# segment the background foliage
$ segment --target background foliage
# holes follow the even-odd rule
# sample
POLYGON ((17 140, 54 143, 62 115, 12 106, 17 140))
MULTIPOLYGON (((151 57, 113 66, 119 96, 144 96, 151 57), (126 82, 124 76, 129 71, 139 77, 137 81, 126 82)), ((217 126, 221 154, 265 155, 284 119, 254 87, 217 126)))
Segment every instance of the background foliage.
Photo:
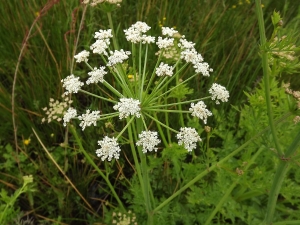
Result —
MULTIPOLYGON (((40 124, 44 114, 42 108, 48 105, 50 98, 59 99, 63 92, 60 81, 74 71, 81 76, 86 76, 86 71, 79 65, 72 66, 72 53, 87 49, 96 30, 108 28, 107 16, 98 8, 88 7, 82 30, 80 34, 78 50, 74 49, 83 9, 79 1, 68 0, 64 1, 31 0, 29 1, 1 1, 0 6, 0 50, 0 120, 2 121, 0 129, 0 186, 4 194, 12 195, 23 183, 22 176, 31 174, 34 178, 35 191, 21 196, 15 205, 15 210, 33 218, 34 223, 55 224, 109 224, 112 218, 115 204, 105 184, 88 164, 79 152, 75 141, 69 136, 69 148, 62 144, 65 140, 66 132, 61 123, 40 124), (35 130, 55 160, 92 207, 89 209, 49 158, 34 136, 31 128, 35 130), (37 20, 20 61, 19 69, 15 75, 16 64, 26 36, 34 20, 37 20), (12 89, 16 78, 14 108, 17 127, 17 144, 14 139, 14 129, 12 123, 12 89)), ((151 32, 159 34, 161 25, 174 27, 188 39, 196 43, 196 47, 215 70, 210 79, 200 80, 189 84, 195 98, 201 95, 201 90, 216 81, 226 87, 231 95, 230 104, 218 106, 208 123, 212 128, 212 132, 206 133, 203 128, 193 120, 188 121, 202 132, 203 146, 193 155, 187 155, 180 146, 175 144, 165 149, 159 157, 150 157, 150 176, 158 201, 165 199, 177 189, 183 186, 198 173, 225 156, 267 126, 267 120, 260 62, 258 25, 253 1, 215 1, 181 0, 173 1, 151 0, 123 0, 122 7, 113 13, 113 21, 118 33, 138 20, 144 21, 152 27, 151 32)), ((203 224, 212 215, 214 224, 257 224, 263 220, 269 190, 278 158, 274 150, 270 132, 265 132, 262 136, 251 143, 240 155, 236 156, 216 170, 210 173, 161 211, 160 224, 203 224), (223 205, 217 205, 225 197, 223 205), (213 212, 217 206, 217 213, 213 212)), ((110 167, 110 178, 116 189, 128 207, 136 214, 139 221, 143 220, 143 204, 134 170, 123 156, 118 162, 110 167)), ((300 175, 297 153, 292 159, 292 168, 283 184, 278 203, 275 221, 300 219, 295 211, 299 210, 299 192, 300 175)), ((284 32, 292 36, 299 47, 299 29, 300 9, 297 1, 263 1, 267 33, 270 39, 273 29, 270 17, 274 10, 280 11, 284 21, 284 32)), ((272 83, 272 103, 276 106, 274 114, 277 119, 290 110, 291 100, 281 87, 281 81, 290 81, 292 88, 300 90, 299 71, 282 71, 272 83)), ((108 170, 95 156, 94 151, 99 136, 118 128, 118 124, 112 129, 104 126, 100 129, 90 129, 84 132, 78 131, 82 137, 84 146, 102 170, 108 170)), ((277 126, 281 145, 287 146, 300 128, 289 119, 277 126)), ((95 104, 92 100, 80 95, 74 106, 89 106, 95 104)))

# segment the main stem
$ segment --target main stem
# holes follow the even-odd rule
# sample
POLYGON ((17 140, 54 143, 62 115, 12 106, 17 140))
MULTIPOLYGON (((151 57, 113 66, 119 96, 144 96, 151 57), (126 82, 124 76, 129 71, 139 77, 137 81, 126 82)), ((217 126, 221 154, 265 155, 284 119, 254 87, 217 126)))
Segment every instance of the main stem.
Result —
POLYGON ((89 163, 90 163, 98 173, 105 181, 107 184, 109 188, 112 193, 112 194, 117 201, 120 207, 123 211, 125 211, 125 207, 124 207, 122 202, 119 197, 119 196, 116 192, 108 177, 104 175, 102 171, 99 168, 94 162, 89 155, 85 150, 82 145, 81 139, 79 137, 77 133, 75 128, 73 126, 69 126, 71 132, 75 138, 76 142, 78 145, 81 152, 81 154, 82 152, 89 163))
MULTIPOLYGON (((148 174, 148 170, 146 158, 146 155, 142 152, 141 147, 138 147, 138 151, 141 162, 142 180, 140 181, 141 183, 141 187, 145 190, 143 190, 145 201, 146 211, 148 216, 147 225, 153 225, 153 215, 151 202, 150 197, 151 188, 149 179, 148 174)), ((140 134, 144 129, 143 124, 141 119, 137 119, 136 122, 136 126, 138 134, 140 134)))
POLYGON ((276 133, 276 131, 274 123, 272 107, 271 103, 270 88, 270 81, 269 72, 268 57, 266 49, 266 44, 267 42, 265 34, 265 30, 263 14, 261 4, 261 0, 256 0, 256 9, 258 20, 259 26, 260 40, 261 50, 262 64, 264 83, 265 87, 265 91, 267 110, 269 122, 270 127, 274 141, 276 148, 277 151, 280 156, 283 156, 283 153, 280 147, 278 139, 276 133))
POLYGON ((282 184, 285 176, 288 171, 289 167, 289 157, 296 151, 298 146, 300 143, 300 131, 295 138, 293 142, 288 149, 285 154, 283 152, 280 147, 279 142, 277 137, 274 123, 273 118, 273 114, 271 104, 270 88, 269 81, 270 80, 269 73, 268 57, 266 47, 267 40, 266 40, 264 23, 263 14, 261 6, 261 0, 256 0, 256 10, 258 19, 259 27, 260 39, 261 47, 262 65, 264 77, 265 92, 266 98, 268 118, 269 118, 269 123, 277 152, 280 157, 283 157, 280 162, 276 172, 270 192, 268 202, 265 220, 263 224, 271 225, 273 222, 273 220, 276 204, 280 190, 282 184))
POLYGON ((300 131, 299 131, 293 142, 287 150, 285 156, 285 158, 281 160, 277 169, 273 182, 270 192, 268 202, 266 215, 265 220, 265 224, 270 225, 272 224, 275 210, 276 204, 280 190, 282 184, 285 176, 289 169, 290 160, 290 156, 292 156, 299 146, 300 144, 300 131))

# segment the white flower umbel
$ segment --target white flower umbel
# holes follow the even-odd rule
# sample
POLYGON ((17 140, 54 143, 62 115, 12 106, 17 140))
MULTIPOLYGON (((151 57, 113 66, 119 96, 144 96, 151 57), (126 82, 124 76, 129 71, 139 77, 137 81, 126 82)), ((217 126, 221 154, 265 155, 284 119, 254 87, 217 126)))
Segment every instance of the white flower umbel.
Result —
POLYGON ((213 83, 212 87, 209 89, 209 93, 212 95, 211 98, 212 100, 216 100, 216 104, 220 104, 219 100, 223 102, 227 102, 229 97, 229 93, 226 89, 226 88, 218 84, 214 83, 213 83))
POLYGON ((91 2, 90 5, 94 7, 99 4, 106 2, 112 4, 120 5, 118 4, 122 2, 122 0, 84 0, 83 3, 84 4, 89 4, 87 3, 91 2))
POLYGON ((142 35, 141 40, 142 44, 146 44, 155 43, 155 37, 150 36, 146 35, 142 35))
POLYGON ((210 72, 213 72, 213 69, 211 68, 209 68, 209 64, 205 62, 204 63, 198 62, 200 63, 195 63, 193 67, 195 68, 195 72, 197 73, 201 73, 204 76, 210 77, 208 76, 210 76, 210 72))
POLYGON ((142 149, 143 153, 147 153, 147 151, 152 152, 154 150, 156 153, 157 149, 155 146, 161 142, 158 138, 157 135, 158 135, 157 132, 147 131, 142 131, 141 135, 140 133, 139 136, 139 141, 136 142, 137 147, 138 146, 142 146, 142 149))
POLYGON ((174 33, 175 34, 179 32, 173 29, 175 28, 163 27, 162 28, 162 34, 165 35, 170 36, 168 37, 173 37, 174 33))
POLYGON ((102 161, 106 161, 105 160, 111 161, 112 158, 119 159, 119 153, 121 150, 117 142, 117 139, 113 138, 110 138, 107 136, 106 135, 102 141, 98 141, 98 145, 102 146, 101 147, 101 148, 96 150, 96 155, 101 158, 102 161))
POLYGON ((62 119, 62 115, 63 116, 65 112, 70 106, 73 101, 69 99, 70 98, 66 96, 64 97, 63 95, 63 101, 61 102, 60 103, 57 99, 56 101, 52 98, 50 98, 49 107, 50 108, 44 107, 43 110, 47 116, 47 118, 43 118, 41 122, 43 123, 46 121, 49 123, 54 120, 58 121, 59 123, 62 119))
POLYGON ((102 83, 104 82, 104 78, 103 80, 105 74, 107 74, 106 70, 105 72, 105 67, 100 67, 99 69, 95 67, 92 71, 87 74, 90 76, 88 80, 87 79, 86 84, 96 83, 100 82, 102 83))
POLYGON ((128 41, 134 43, 139 43, 141 40, 141 33, 136 30, 132 28, 128 28, 130 29, 124 30, 125 36, 127 40, 128 41))
POLYGON ((187 41, 185 38, 184 34, 181 39, 178 41, 181 43, 178 43, 178 47, 180 47, 182 49, 194 49, 195 43, 187 41))
POLYGON ((169 66, 169 65, 162 62, 161 62, 159 66, 156 69, 156 75, 159 76, 165 76, 163 75, 170 76, 170 78, 173 74, 173 68, 174 70, 173 66, 169 66))
POLYGON ((82 88, 80 87, 84 85, 84 83, 80 81, 79 82, 79 77, 75 77, 73 74, 69 76, 64 79, 61 80, 62 84, 63 82, 63 86, 67 91, 63 94, 66 95, 72 93, 76 93, 82 88))
POLYGON ((108 60, 107 66, 113 66, 118 63, 124 63, 122 62, 128 59, 128 55, 132 54, 129 52, 131 51, 127 51, 125 52, 122 48, 119 52, 119 50, 111 51, 110 52, 111 55, 108 58, 109 62, 108 60))
POLYGON ((146 22, 137 21, 136 23, 132 25, 129 29, 131 28, 141 33, 145 33, 152 28, 145 23, 146 22))
POLYGON ((172 59, 172 61, 176 61, 175 62, 179 60, 180 56, 180 52, 177 50, 176 46, 171 46, 173 47, 170 47, 166 49, 159 50, 156 54, 157 55, 161 55, 163 58, 168 59, 172 59))
POLYGON ((97 121, 100 117, 100 111, 92 111, 90 114, 90 110, 86 110, 86 114, 83 114, 77 118, 82 122, 78 125, 83 128, 81 129, 84 130, 86 126, 91 126, 93 124, 95 127, 97 121))
POLYGON ((191 103, 191 108, 188 110, 192 112, 192 116, 195 116, 203 120, 205 125, 207 122, 207 118, 208 116, 212 116, 212 114, 207 108, 206 110, 206 106, 204 102, 203 101, 199 101, 197 104, 191 103))
POLYGON ((111 29, 105 30, 100 29, 99 32, 95 32, 94 38, 96 38, 100 40, 104 40, 109 39, 113 37, 112 32, 112 30, 111 29))
POLYGON ((200 59, 198 54, 196 50, 194 49, 187 49, 183 50, 180 54, 180 58, 185 60, 188 64, 190 62, 192 63, 198 61, 198 63, 200 59))
POLYGON ((154 42, 155 38, 150 36, 142 35, 145 33, 152 28, 149 26, 144 22, 139 21, 137 22, 127 29, 124 30, 125 36, 127 40, 133 43, 140 43, 138 42, 146 43, 150 43, 154 42))
POLYGON ((166 49, 173 46, 174 44, 174 38, 166 38, 158 37, 158 41, 156 42, 157 46, 161 49, 166 49))
POLYGON ((105 40, 99 39, 98 38, 95 43, 90 46, 90 48, 93 52, 94 53, 98 54, 102 55, 100 54, 108 55, 106 50, 108 49, 110 42, 110 40, 108 39, 103 39, 105 40))
POLYGON ((84 50, 82 51, 73 57, 75 58, 77 63, 84 62, 82 61, 87 62, 88 62, 88 58, 90 53, 89 51, 84 50))
POLYGON ((75 109, 71 107, 70 107, 64 115, 63 120, 64 121, 63 125, 66 126, 67 124, 71 119, 76 117, 77 116, 77 112, 76 109, 75 109))
POLYGON ((133 115, 139 118, 140 116, 140 102, 139 100, 135 100, 131 98, 122 98, 119 100, 121 101, 116 104, 118 105, 113 106, 114 109, 119 111, 119 119, 126 118, 131 115, 133 115))
POLYGON ((196 144, 198 141, 202 141, 202 140, 194 128, 184 127, 182 128, 180 128, 180 132, 177 135, 178 143, 179 145, 183 145, 184 143, 184 148, 188 150, 188 152, 190 152, 194 149, 196 148, 196 144))

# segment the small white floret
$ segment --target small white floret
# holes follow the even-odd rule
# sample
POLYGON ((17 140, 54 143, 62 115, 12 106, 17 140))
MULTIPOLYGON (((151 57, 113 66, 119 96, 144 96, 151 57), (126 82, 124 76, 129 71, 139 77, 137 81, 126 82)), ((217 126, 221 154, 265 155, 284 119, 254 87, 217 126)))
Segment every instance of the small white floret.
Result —
POLYGON ((68 122, 70 122, 71 119, 76 117, 77 116, 77 112, 76 109, 75 109, 71 107, 70 107, 64 115, 63 118, 63 125, 66 126, 68 122))
POLYGON ((161 62, 159 66, 156 69, 156 75, 159 76, 171 76, 173 75, 173 71, 174 67, 173 66, 169 66, 169 65, 162 62, 161 62))
POLYGON ((81 129, 83 130, 87 127, 85 126, 89 126, 93 125, 96 126, 96 123, 97 121, 100 117, 100 111, 94 111, 90 112, 90 110, 86 110, 86 113, 81 115, 81 116, 78 117, 79 120, 81 120, 81 123, 78 125, 83 128, 81 129))
POLYGON ((77 63, 84 62, 82 61, 87 62, 88 62, 88 58, 90 53, 89 51, 84 50, 82 51, 73 57, 75 58, 77 63))
POLYGON ((213 83, 212 87, 209 89, 209 93, 212 95, 211 98, 212 100, 216 100, 216 104, 220 104, 219 100, 223 102, 227 102, 229 97, 229 93, 226 89, 226 88, 218 84, 214 83, 213 83))
POLYGON ((194 116, 203 120, 205 125, 207 122, 207 118, 208 116, 212 116, 212 114, 207 108, 206 110, 206 106, 204 102, 203 101, 199 101, 197 104, 191 103, 191 108, 188 110, 192 112, 192 116, 194 116))
POLYGON ((190 152, 194 149, 196 148, 196 144, 198 141, 202 141, 202 140, 195 129, 194 128, 186 127, 182 127, 184 128, 180 128, 180 132, 177 134, 178 144, 180 145, 184 145, 184 148, 188 150, 188 152, 190 152))
POLYGON ((87 79, 86 84, 95 83, 101 82, 102 84, 104 81, 104 75, 108 73, 105 71, 105 67, 100 67, 99 69, 95 67, 92 71, 87 74, 90 76, 88 80, 87 79))
POLYGON ((73 74, 69 76, 64 79, 61 80, 62 84, 63 82, 63 86, 66 90, 67 91, 63 94, 66 95, 72 93, 77 93, 81 88, 84 84, 83 82, 79 81, 79 77, 75 77, 73 74))
POLYGON ((101 158, 102 161, 106 161, 105 160, 111 161, 113 158, 118 159, 119 159, 120 154, 119 153, 121 150, 115 138, 109 138, 106 135, 102 141, 98 141, 98 145, 102 146, 101 147, 101 148, 96 150, 96 155, 101 158))
POLYGON ((113 107, 114 109, 119 111, 119 119, 126 118, 131 115, 135 116, 139 118, 140 116, 140 102, 141 101, 130 98, 121 98, 119 102, 114 106, 113 107))
POLYGON ((140 133, 139 136, 139 141, 137 141, 136 145, 138 146, 142 146, 142 149, 143 153, 147 153, 147 151, 152 152, 154 149, 155 153, 157 151, 157 147, 154 147, 161 142, 158 138, 157 135, 158 135, 157 132, 147 131, 142 131, 141 135, 140 133))

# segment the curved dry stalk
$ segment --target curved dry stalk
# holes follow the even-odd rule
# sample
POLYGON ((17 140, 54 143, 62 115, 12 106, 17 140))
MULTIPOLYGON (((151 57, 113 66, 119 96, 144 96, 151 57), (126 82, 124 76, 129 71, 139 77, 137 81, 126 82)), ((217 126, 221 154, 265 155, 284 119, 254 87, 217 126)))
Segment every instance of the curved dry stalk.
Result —
POLYGON ((46 14, 48 10, 52 8, 54 4, 56 4, 61 0, 49 0, 44 6, 38 13, 38 15, 32 23, 30 28, 26 34, 22 42, 22 45, 16 66, 14 74, 12 89, 11 101, 12 113, 12 121, 13 125, 14 137, 15 146, 17 154, 16 155, 17 159, 17 163, 19 164, 18 157, 18 150, 19 148, 17 138, 17 129, 15 115, 15 90, 17 78, 17 76, 19 69, 20 64, 29 39, 33 29, 41 17, 45 15, 46 14))
POLYGON ((49 152, 42 142, 34 129, 32 128, 33 131, 37 139, 41 145, 43 149, 44 149, 48 156, 54 164, 59 170, 63 175, 68 182, 80 197, 91 210, 94 211, 94 209, 92 207, 82 195, 78 190, 74 184, 72 182, 61 168, 57 163, 55 160, 49 152))

